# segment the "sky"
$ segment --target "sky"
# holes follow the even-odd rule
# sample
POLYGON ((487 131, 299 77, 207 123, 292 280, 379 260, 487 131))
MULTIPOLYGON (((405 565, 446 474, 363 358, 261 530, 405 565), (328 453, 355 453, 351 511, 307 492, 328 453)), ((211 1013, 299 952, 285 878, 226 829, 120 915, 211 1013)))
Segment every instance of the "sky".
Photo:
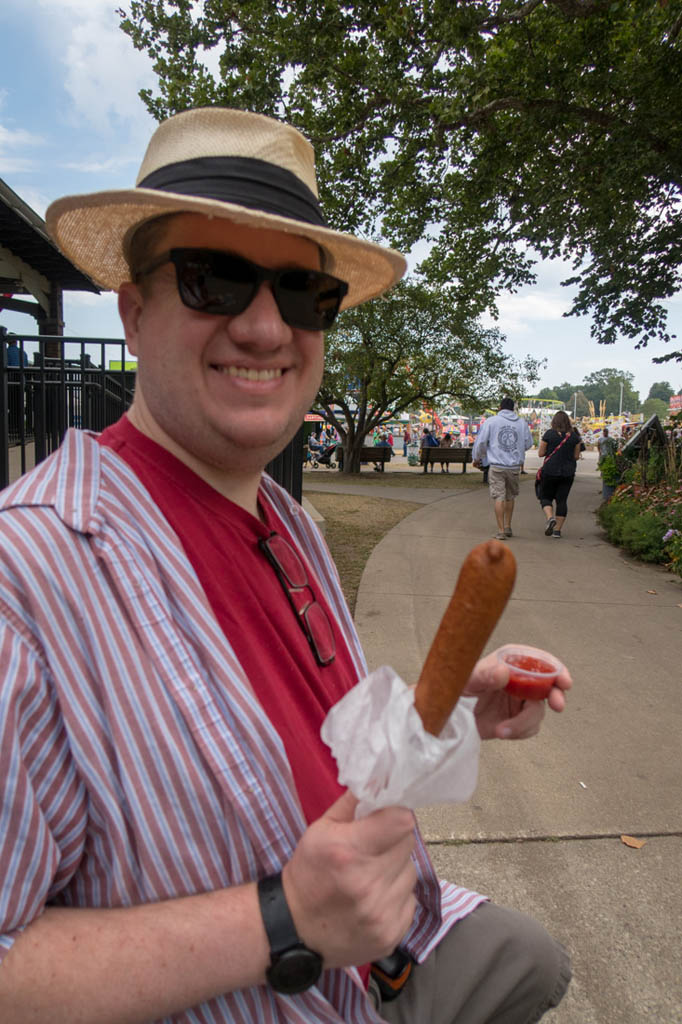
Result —
MULTIPOLYGON (((42 217, 49 203, 59 196, 132 186, 155 124, 138 95, 140 88, 154 88, 155 78, 148 56, 137 52, 120 28, 114 0, 1 0, 0 15, 0 177, 42 217)), ((537 284, 500 297, 497 326, 505 337, 504 350, 520 360, 528 354, 546 362, 535 390, 567 381, 576 385, 594 371, 609 367, 634 375, 634 386, 644 401, 653 382, 667 380, 677 392, 682 386, 682 363, 654 364, 651 358, 670 350, 662 341, 638 351, 630 340, 603 347, 590 338, 590 318, 563 318, 571 303, 571 292, 559 284, 572 270, 558 260, 539 263, 537 284)), ((121 338, 114 294, 67 293, 64 298, 66 335, 121 338)), ((17 333, 38 333, 32 317, 0 311, 0 324, 17 333)), ((682 339, 682 298, 670 302, 670 329, 682 339)))

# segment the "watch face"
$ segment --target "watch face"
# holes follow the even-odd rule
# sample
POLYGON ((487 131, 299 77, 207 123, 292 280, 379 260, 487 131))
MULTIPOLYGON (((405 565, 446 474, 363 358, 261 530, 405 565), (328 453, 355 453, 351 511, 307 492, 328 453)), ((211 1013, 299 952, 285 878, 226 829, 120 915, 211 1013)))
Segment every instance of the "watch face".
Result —
POLYGON ((273 989, 284 994, 296 994, 304 991, 316 983, 322 971, 322 958, 316 953, 302 945, 287 950, 275 958, 267 971, 267 980, 273 989))

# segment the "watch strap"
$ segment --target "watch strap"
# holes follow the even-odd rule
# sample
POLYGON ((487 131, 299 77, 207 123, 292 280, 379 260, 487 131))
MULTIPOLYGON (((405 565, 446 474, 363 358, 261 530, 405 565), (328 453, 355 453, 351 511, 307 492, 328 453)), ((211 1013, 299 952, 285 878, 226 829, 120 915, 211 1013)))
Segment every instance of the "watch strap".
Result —
POLYGON ((286 899, 283 886, 281 871, 273 875, 260 879, 257 886, 260 909, 272 956, 276 956, 296 945, 302 944, 295 927, 286 899))

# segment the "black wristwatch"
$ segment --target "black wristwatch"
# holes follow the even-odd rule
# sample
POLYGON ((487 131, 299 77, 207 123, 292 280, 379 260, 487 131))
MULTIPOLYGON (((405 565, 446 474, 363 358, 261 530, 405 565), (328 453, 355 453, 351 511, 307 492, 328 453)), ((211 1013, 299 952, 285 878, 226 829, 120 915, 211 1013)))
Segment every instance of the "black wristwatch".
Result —
POLYGON ((270 965, 266 971, 267 982, 274 990, 288 995, 303 992, 317 982, 322 971, 323 961, 320 955, 307 947, 298 936, 286 899, 280 873, 259 880, 257 888, 260 908, 270 947, 270 965))

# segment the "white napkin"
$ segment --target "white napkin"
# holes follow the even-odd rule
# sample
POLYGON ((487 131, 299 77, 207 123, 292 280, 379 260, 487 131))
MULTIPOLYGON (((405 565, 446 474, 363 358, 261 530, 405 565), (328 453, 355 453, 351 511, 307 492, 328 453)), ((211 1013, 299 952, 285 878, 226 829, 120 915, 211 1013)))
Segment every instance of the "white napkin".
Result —
POLYGON ((359 801, 355 817, 363 817, 381 807, 397 805, 415 809, 424 805, 463 802, 472 795, 477 781, 480 741, 473 714, 476 698, 461 698, 439 737, 426 733, 414 704, 414 687, 409 687, 389 666, 382 666, 363 679, 330 710, 322 726, 321 735, 337 762, 339 782, 350 790, 359 801))

